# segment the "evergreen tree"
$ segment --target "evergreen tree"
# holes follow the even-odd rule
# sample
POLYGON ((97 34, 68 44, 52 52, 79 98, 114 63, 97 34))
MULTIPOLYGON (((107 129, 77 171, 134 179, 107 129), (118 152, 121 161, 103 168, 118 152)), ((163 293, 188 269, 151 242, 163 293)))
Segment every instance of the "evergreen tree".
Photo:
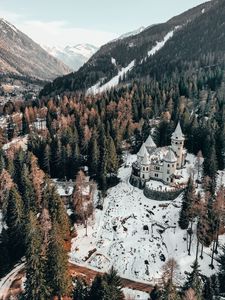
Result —
MULTIPOLYGON (((88 300, 89 298, 89 290, 87 285, 85 281, 79 278, 76 278, 75 282, 74 283, 75 287, 73 293, 73 299, 76 300, 88 300)), ((91 297, 90 299, 92 299, 91 297)))
POLYGON ((118 168, 118 159, 114 142, 111 136, 109 136, 107 140, 108 148, 108 152, 107 150, 108 155, 107 160, 107 169, 108 173, 112 173, 117 174, 118 168))
POLYGON ((8 248, 8 236, 7 231, 3 228, 1 233, 0 236, 0 254, 1 252, 0 259, 0 278, 4 276, 9 270, 10 264, 10 260, 8 248))
POLYGON ((40 228, 35 215, 33 212, 30 212, 28 218, 26 226, 26 272, 25 295, 25 299, 29 300, 31 299, 42 300, 49 299, 49 292, 45 277, 46 272, 45 259, 42 254, 42 236, 40 228))
POLYGON ((110 272, 106 274, 103 275, 104 297, 103 295, 103 299, 106 300, 124 300, 124 295, 122 291, 122 285, 121 280, 117 273, 115 269, 111 268, 110 272))
POLYGON ((70 294, 72 285, 70 276, 68 273, 68 264, 67 260, 68 260, 67 254, 64 248, 64 242, 61 236, 61 231, 57 223, 53 223, 52 228, 50 234, 50 239, 48 248, 47 253, 47 285, 50 287, 51 297, 57 296, 60 300, 63 296, 67 296, 70 294))
POLYGON ((21 194, 24 205, 24 207, 27 214, 30 210, 36 211, 35 197, 35 194, 33 186, 31 181, 29 177, 29 171, 26 165, 24 165, 21 172, 21 194))
POLYGON ((179 225, 181 229, 187 229, 189 225, 189 222, 192 216, 192 206, 194 202, 195 198, 195 189, 193 180, 190 176, 187 186, 183 196, 182 205, 180 213, 179 221, 179 225))
POLYGON ((101 275, 96 275, 96 276, 92 283, 90 290, 89 296, 89 300, 99 300, 103 299, 104 294, 104 290, 103 279, 101 275))
POLYGON ((14 186, 10 191, 9 194, 6 212, 5 218, 7 227, 8 227, 7 231, 9 239, 9 243, 8 248, 13 261, 15 261, 20 258, 24 255, 24 225, 23 221, 24 215, 23 203, 21 198, 18 192, 14 186))
POLYGON ((222 251, 221 255, 220 255, 218 260, 219 264, 219 277, 218 275, 220 286, 220 292, 225 292, 225 284, 224 286, 225 278, 225 246, 222 247, 222 251))
POLYGON ((50 175, 51 174, 50 169, 50 164, 51 154, 50 150, 51 150, 48 144, 47 144, 44 149, 43 158, 43 171, 48 174, 50 175))
POLYGON ((202 292, 203 286, 200 273, 198 262, 196 259, 191 267, 192 269, 193 270, 189 273, 187 273, 187 278, 183 288, 184 290, 185 291, 191 288, 192 289, 196 292, 195 293, 197 300, 202 300, 202 292))
POLYGON ((205 300, 214 300, 214 290, 212 285, 212 281, 211 278, 206 278, 203 289, 202 298, 205 300))
POLYGON ((162 295, 162 293, 158 286, 156 284, 153 289, 150 293, 150 296, 151 300, 160 300, 162 295))
POLYGON ((96 136, 94 135, 93 135, 90 143, 89 158, 90 165, 89 166, 90 170, 90 174, 95 176, 98 175, 99 158, 100 158, 99 148, 97 142, 96 136))

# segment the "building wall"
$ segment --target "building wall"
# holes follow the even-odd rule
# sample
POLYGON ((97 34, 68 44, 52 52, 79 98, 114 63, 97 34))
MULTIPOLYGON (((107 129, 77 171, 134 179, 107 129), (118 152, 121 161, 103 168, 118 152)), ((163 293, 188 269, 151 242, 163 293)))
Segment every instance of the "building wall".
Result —
POLYGON ((184 163, 183 159, 183 155, 184 141, 182 140, 177 140, 171 139, 171 142, 172 148, 175 153, 177 157, 177 169, 181 169, 182 168, 184 163))

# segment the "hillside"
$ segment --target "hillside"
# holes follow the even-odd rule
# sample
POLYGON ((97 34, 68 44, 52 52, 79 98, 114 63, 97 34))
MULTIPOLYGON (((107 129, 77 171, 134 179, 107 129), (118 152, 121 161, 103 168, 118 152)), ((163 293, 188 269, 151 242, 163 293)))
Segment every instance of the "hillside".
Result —
MULTIPOLYGON (((161 61, 159 60, 152 66, 148 64, 148 61, 157 56, 153 54, 160 55, 165 44, 170 40, 170 45, 180 44, 182 54, 179 52, 174 55, 174 47, 172 46, 163 52, 164 60, 164 64, 173 63, 175 58, 183 59, 184 54, 190 60, 199 53, 198 42, 191 50, 190 35, 192 40, 197 40, 201 36, 202 43, 208 45, 210 40, 214 40, 219 45, 212 51, 217 52, 223 48, 218 39, 222 36, 223 28, 222 22, 225 2, 221 0, 219 1, 207 2, 183 13, 169 20, 168 22, 151 26, 142 31, 138 34, 129 36, 127 38, 115 40, 101 47, 99 51, 77 72, 57 79, 51 85, 47 85, 41 94, 46 95, 52 92, 62 92, 66 90, 84 90, 93 86, 99 87, 107 83, 117 76, 117 78, 107 88, 114 86, 122 79, 127 76, 128 71, 134 70, 134 74, 129 79, 135 79, 137 73, 142 77, 152 74, 157 67, 161 68, 161 61), (217 22, 218 32, 215 38, 211 37, 214 32, 206 27, 209 17, 214 29, 213 22, 217 22), (182 36, 182 45, 179 40, 180 36, 182 36), (218 18, 214 18, 215 12, 218 18)), ((207 47, 204 48, 206 55, 208 52, 207 47)))
POLYGON ((4 19, 0 19, 0 73, 5 75, 9 75, 11 74, 21 76, 33 77, 38 78, 44 80, 51 80, 60 75, 63 75, 69 73, 70 69, 61 62, 49 54, 37 44, 27 36, 11 24, 4 19))

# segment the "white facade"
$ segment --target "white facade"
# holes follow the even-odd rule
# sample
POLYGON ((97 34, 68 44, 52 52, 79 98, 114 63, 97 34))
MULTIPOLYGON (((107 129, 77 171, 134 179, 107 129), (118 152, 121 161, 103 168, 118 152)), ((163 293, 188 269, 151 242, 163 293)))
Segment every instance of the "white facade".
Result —
POLYGON ((179 122, 176 129, 172 135, 171 140, 171 146, 157 148, 155 143, 150 135, 146 141, 141 147, 137 155, 137 160, 133 166, 138 170, 140 170, 139 175, 141 179, 147 181, 151 179, 159 180, 169 185, 173 184, 177 169, 180 169, 184 167, 186 152, 184 148, 184 143, 185 139, 183 134, 179 122))

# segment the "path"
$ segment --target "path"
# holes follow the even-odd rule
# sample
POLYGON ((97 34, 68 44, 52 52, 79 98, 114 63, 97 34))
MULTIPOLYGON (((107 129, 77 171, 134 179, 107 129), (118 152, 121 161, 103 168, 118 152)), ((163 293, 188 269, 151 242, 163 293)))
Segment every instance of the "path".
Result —
MULTIPOLYGON (((21 283, 21 279, 25 272, 24 265, 24 263, 20 263, 22 264, 17 265, 10 273, 0 280, 0 300, 7 300, 10 295, 16 295, 20 289, 18 286, 18 283, 21 283)), ((100 272, 90 269, 86 267, 77 265, 75 264, 69 263, 70 274, 74 277, 76 276, 80 276, 86 279, 87 282, 91 282, 95 277, 98 274, 102 274, 104 273, 100 272)), ((124 287, 135 290, 137 290, 149 293, 152 288, 152 286, 146 283, 143 283, 131 280, 125 278, 121 278, 122 283, 124 287)))

